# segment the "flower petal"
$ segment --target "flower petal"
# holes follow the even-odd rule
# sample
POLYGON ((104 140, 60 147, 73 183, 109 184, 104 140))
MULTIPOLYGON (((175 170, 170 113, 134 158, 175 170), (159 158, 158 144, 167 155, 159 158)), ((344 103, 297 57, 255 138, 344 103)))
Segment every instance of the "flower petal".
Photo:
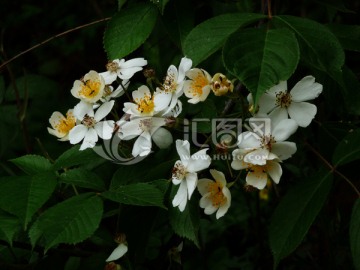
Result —
POLYGON ((273 181, 277 184, 279 183, 282 173, 282 169, 280 164, 278 162, 274 161, 268 161, 267 166, 267 172, 273 181))
POLYGON ((247 184, 248 184, 256 188, 261 189, 265 188, 265 185, 266 187, 268 177, 266 173, 262 172, 259 171, 261 170, 256 170, 253 172, 248 172, 246 179, 247 184))
POLYGON ((187 190, 186 181, 182 181, 180 184, 179 188, 176 195, 175 196, 172 202, 173 207, 175 207, 179 206, 179 209, 181 212, 184 211, 186 205, 187 199, 187 190))
POLYGON ((79 120, 82 121, 85 115, 87 115, 91 117, 95 116, 94 115, 93 105, 90 103, 84 101, 80 101, 74 108, 73 112, 75 117, 79 120))
POLYGON ((148 61, 143 58, 133 58, 135 59, 131 59, 126 61, 122 63, 121 62, 120 68, 124 68, 137 67, 141 67, 147 65, 148 61))
POLYGON ((162 91, 156 91, 154 95, 154 110, 157 112, 159 112, 167 108, 171 100, 173 95, 171 93, 167 93, 162 91))
POLYGON ((298 125, 295 120, 291 119, 286 119, 282 120, 276 125, 272 131, 272 134, 276 142, 279 142, 284 141, 290 137, 296 131, 298 127, 298 125))
POLYGON ((258 114, 266 114, 273 110, 277 105, 276 104, 276 99, 275 95, 265 93, 260 97, 259 101, 258 106, 259 104, 259 109, 258 114))
POLYGON ((307 127, 315 116, 317 112, 317 107, 313 104, 312 104, 305 102, 294 102, 289 106, 288 110, 290 117, 295 120, 300 127, 307 127))
POLYGON ((216 182, 220 182, 223 187, 226 186, 227 182, 225 177, 223 173, 220 171, 213 169, 212 170, 211 168, 210 173, 213 177, 216 182))
POLYGON ((188 165, 190 157, 190 145, 188 141, 186 139, 185 141, 181 140, 177 139, 179 140, 176 140, 176 146, 177 152, 180 158, 182 163, 185 167, 188 165))
POLYGON ((198 180, 198 178, 197 173, 187 173, 186 176, 186 183, 188 191, 188 199, 190 200, 191 197, 193 193, 196 188, 198 180))
POLYGON ((101 105, 97 110, 94 117, 95 121, 99 122, 101 120, 107 116, 110 112, 112 109, 114 105, 115 100, 111 100, 113 101, 106 102, 101 105))
POLYGON ((106 72, 99 73, 99 75, 103 78, 106 85, 110 85, 111 84, 115 81, 117 77, 117 73, 115 72, 106 71, 106 72))
POLYGON ((76 144, 83 140, 88 130, 88 129, 86 126, 82 125, 77 125, 72 129, 70 130, 69 135, 70 143, 72 144, 76 144))
POLYGON ((107 121, 103 121, 96 123, 96 125, 94 127, 99 137, 105 140, 111 139, 113 132, 115 123, 113 120, 109 120, 107 121))
POLYGON ((117 246, 106 260, 106 262, 114 261, 119 259, 120 258, 128 251, 128 247, 124 244, 122 243, 117 246))
POLYGON ((228 210, 231 205, 231 195, 230 190, 226 187, 225 186, 222 190, 223 193, 226 198, 226 203, 220 206, 216 214, 216 218, 218 219, 226 214, 228 210))
POLYGON ((216 212, 218 208, 216 207, 210 202, 209 205, 208 203, 204 210, 204 213, 208 215, 211 215, 216 212))
POLYGON ((186 57, 183 57, 179 65, 179 70, 177 79, 177 83, 178 83, 182 82, 185 78, 185 73, 189 70, 191 69, 192 64, 192 60, 186 57))
POLYGON ((150 134, 147 132, 143 132, 137 139, 133 145, 132 154, 134 157, 141 156, 147 156, 149 153, 150 155, 152 145, 151 138, 150 134))
POLYGON ((211 163, 211 159, 209 155, 206 154, 207 148, 199 151, 192 155, 190 158, 189 164, 186 166, 188 171, 191 172, 196 172, 200 171, 209 167, 211 163))
POLYGON ((82 144, 80 148, 80 150, 84 150, 88 148, 93 148, 98 140, 98 136, 97 133, 94 128, 91 128, 87 131, 82 144))
POLYGON ((253 132, 248 131, 241 133, 238 137, 238 147, 241 149, 248 149, 248 150, 252 149, 256 149, 260 147, 261 147, 260 137, 255 133, 253 132))
POLYGON ((212 204, 212 201, 211 201, 209 196, 211 196, 211 193, 209 192, 207 193, 205 193, 201 198, 199 202, 199 206, 202 208, 204 208, 208 207, 208 205, 212 204))
POLYGON ((280 160, 285 160, 289 158, 296 152, 297 148, 295 143, 293 142, 283 141, 285 142, 280 142, 272 144, 272 150, 271 148, 272 153, 276 155, 280 160))
POLYGON ((269 150, 268 149, 260 148, 250 152, 244 156, 244 162, 256 165, 265 165, 268 159, 269 154, 269 150))
POLYGON ((276 107, 269 115, 269 117, 271 121, 271 127, 274 129, 279 123, 281 121, 285 119, 288 119, 288 112, 286 108, 276 107))
POLYGON ((277 93, 286 91, 287 89, 287 81, 280 81, 278 84, 272 87, 268 90, 267 89, 266 93, 273 96, 276 96, 277 93))
POLYGON ((203 196, 208 193, 208 188, 209 184, 215 183, 213 182, 215 181, 205 178, 203 178, 198 180, 197 186, 199 193, 203 196))
POLYGON ((324 87, 320 84, 315 82, 315 78, 312 76, 307 76, 302 79, 294 86, 290 92, 293 101, 298 102, 311 100, 317 98, 321 93, 324 87))

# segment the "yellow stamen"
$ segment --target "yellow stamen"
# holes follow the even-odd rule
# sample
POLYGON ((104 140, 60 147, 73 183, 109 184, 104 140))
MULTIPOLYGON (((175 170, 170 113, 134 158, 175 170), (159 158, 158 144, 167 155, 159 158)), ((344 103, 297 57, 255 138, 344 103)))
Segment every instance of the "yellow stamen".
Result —
POLYGON ((97 96, 100 91, 100 87, 101 85, 100 81, 86 80, 88 81, 83 82, 83 84, 79 93, 82 96, 88 98, 92 98, 96 96, 97 96))
POLYGON ((211 200, 214 207, 219 207, 225 204, 227 200, 227 199, 223 193, 222 191, 223 187, 221 183, 222 182, 216 181, 215 182, 209 183, 207 187, 208 188, 208 192, 210 192, 209 199, 211 200))
POLYGON ((71 112, 69 112, 66 114, 66 118, 62 118, 54 127, 59 133, 66 134, 75 126, 76 119, 75 118, 71 112))
POLYGON ((153 112, 154 108, 154 98, 149 95, 145 95, 144 97, 140 99, 136 99, 135 101, 138 105, 138 111, 140 111, 142 113, 149 113, 153 112))
POLYGON ((200 96, 203 94, 203 90, 202 90, 205 86, 209 85, 209 82, 202 72, 198 72, 197 76, 194 78, 191 84, 191 87, 193 96, 200 96))

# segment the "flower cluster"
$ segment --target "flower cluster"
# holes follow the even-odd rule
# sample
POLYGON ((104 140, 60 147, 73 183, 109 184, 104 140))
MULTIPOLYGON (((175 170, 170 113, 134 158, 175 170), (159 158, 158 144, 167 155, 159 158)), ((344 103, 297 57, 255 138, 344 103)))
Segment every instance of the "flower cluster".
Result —
MULTIPOLYGON (((159 148, 168 148, 173 142, 172 134, 169 130, 169 125, 179 118, 183 108, 182 101, 186 98, 188 103, 195 104, 206 100, 212 90, 215 96, 228 95, 233 92, 234 85, 224 74, 216 73, 213 77, 204 69, 192 68, 192 59, 183 57, 178 67, 170 65, 163 81, 153 80, 131 92, 131 98, 128 92, 129 102, 124 102, 121 110, 115 110, 115 99, 127 92, 131 80, 136 72, 142 71, 148 63, 144 58, 136 58, 131 60, 117 59, 106 64, 107 71, 100 73, 92 70, 81 79, 74 82, 70 93, 80 101, 76 106, 68 111, 65 116, 58 112, 53 113, 49 121, 52 128, 48 128, 49 133, 64 141, 68 140, 72 144, 81 143, 80 150, 95 147, 99 137, 107 141, 115 136, 124 141, 134 140, 132 151, 132 157, 144 157, 151 154, 154 142, 159 148), (111 113, 114 120, 104 119, 111 113)), ((238 134, 236 148, 232 153, 231 169, 236 170, 247 170, 245 180, 247 185, 262 190, 271 184, 270 179, 277 184, 282 176, 281 163, 292 156, 297 150, 295 142, 287 141, 299 127, 309 126, 317 111, 317 107, 307 101, 314 99, 322 92, 322 85, 315 82, 315 77, 307 76, 302 79, 288 92, 287 82, 283 81, 266 91, 258 100, 256 108, 251 93, 247 97, 251 115, 246 131, 238 134), (255 123, 263 122, 261 128, 255 123)), ((199 173, 211 166, 212 159, 208 153, 209 148, 203 148, 191 155, 190 141, 177 139, 175 145, 180 159, 175 162, 171 174, 171 182, 178 188, 171 204, 182 212, 197 188, 201 196, 199 204, 207 215, 216 214, 216 219, 224 216, 231 204, 230 188, 237 181, 238 177, 232 182, 227 183, 224 173, 214 169, 209 170, 212 179, 198 177, 199 173)), ((116 258, 127 251, 127 246, 121 243, 116 250, 116 258)), ((149 74, 148 79, 154 75, 147 70, 143 74, 149 74)), ((109 261, 114 260, 111 255, 109 261)), ((223 148, 227 147, 225 142, 223 148)))

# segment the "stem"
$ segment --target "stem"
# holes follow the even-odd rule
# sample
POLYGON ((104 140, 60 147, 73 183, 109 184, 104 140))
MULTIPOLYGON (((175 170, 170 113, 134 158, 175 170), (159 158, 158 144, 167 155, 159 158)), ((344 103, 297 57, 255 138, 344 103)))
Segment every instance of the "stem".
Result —
POLYGON ((351 181, 351 180, 347 178, 347 177, 337 170, 335 166, 334 166, 328 161, 313 147, 307 142, 305 142, 305 144, 327 167, 329 167, 332 173, 336 173, 338 175, 348 183, 355 192, 360 199, 360 192, 357 188, 351 181))
POLYGON ((107 21, 111 19, 111 17, 107 17, 99 20, 94 21, 90 23, 79 26, 76 27, 63 32, 55 35, 39 43, 20 53, 16 55, 10 59, 6 61, 0 65, 0 70, 10 63, 18 58, 23 55, 47 43, 57 38, 67 34, 86 27, 93 25, 98 23, 107 21))
POLYGON ((267 6, 268 18, 271 19, 272 19, 271 4, 271 0, 267 0, 267 6))
POLYGON ((71 184, 71 185, 73 189, 75 194, 78 196, 79 194, 74 184, 71 184))

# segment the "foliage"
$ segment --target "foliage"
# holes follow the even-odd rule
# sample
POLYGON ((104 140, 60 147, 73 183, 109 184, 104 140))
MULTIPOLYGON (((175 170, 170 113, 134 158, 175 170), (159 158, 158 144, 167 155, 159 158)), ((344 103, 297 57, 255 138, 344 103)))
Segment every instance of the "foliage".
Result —
MULTIPOLYGON (((176 269, 360 269, 360 220, 358 163, 360 158, 360 92, 359 73, 360 0, 286 2, 282 1, 172 0, 149 1, 145 0, 91 1, 85 4, 66 0, 56 3, 24 1, 19 7, 12 1, 5 1, 2 27, 0 81, 0 237, 0 269, 118 269, 176 269), (274 113, 261 110, 272 87, 277 86, 277 105, 290 111, 291 95, 280 96, 286 91, 295 97, 295 84, 316 78, 310 85, 323 88, 303 111, 307 115, 315 107, 315 117, 310 124, 288 131, 299 116, 293 115, 282 132, 297 146, 289 158, 266 159, 264 169, 267 181, 262 188, 248 178, 259 169, 249 161, 241 163, 248 169, 239 170, 234 162, 236 150, 255 151, 241 146, 241 133, 233 126, 221 133, 224 118, 234 123, 242 119, 241 128, 252 131, 254 119, 268 117, 275 123, 274 113), (89 106, 96 113, 112 105, 95 145, 75 144, 70 130, 62 139, 70 138, 70 143, 58 140, 48 132, 49 118, 55 110, 64 114, 79 103, 74 94, 75 80, 86 85, 89 71, 105 72, 110 69, 108 63, 116 59, 129 59, 145 58, 146 64, 133 67, 129 86, 124 72, 108 84, 121 90, 119 96, 109 98, 105 93, 89 106), (137 117, 124 109, 125 103, 136 102, 134 95, 145 84, 152 95, 172 87, 168 69, 170 65, 184 74, 184 95, 175 96, 171 114, 153 110, 153 115, 144 115, 150 103, 136 103, 137 109, 141 108, 139 126, 147 124, 143 119, 167 120, 148 135, 127 137, 122 132, 137 117), (196 70, 212 78, 206 84, 209 95, 192 103, 185 89, 196 70), (190 179, 182 175, 183 169, 190 170, 201 179, 207 179, 208 196, 201 193, 201 180, 191 190, 190 179), (216 213, 209 215, 210 204, 203 197, 214 195, 210 187, 219 188, 216 213), (281 182, 268 172, 274 161, 281 170, 281 182), (127 245, 126 254, 107 263, 109 255, 127 245), (226 189, 231 193, 231 204, 221 216, 220 210, 229 200, 226 189), (186 191, 184 208, 174 200, 186 191), (203 157, 186 161, 182 157, 187 150, 188 154, 203 157), (111 138, 106 138, 106 124, 111 125, 111 138), (184 68, 186 59, 192 59, 192 68, 184 68), (287 89, 280 89, 278 83, 287 81, 287 89), (224 92, 217 92, 216 83, 225 88, 224 92), (219 179, 219 172, 224 174, 225 186, 219 179), (142 145, 141 154, 137 153, 135 145, 142 145), (207 157, 211 157, 211 165, 205 166, 207 157), (20 53, 36 45, 31 51, 20 53), (188 186, 181 187, 186 179, 188 186), (145 149, 150 140, 150 149, 145 149)), ((270 137, 260 148, 270 154, 282 139, 270 137)), ((95 123, 86 124, 85 118, 73 122, 76 128, 82 125, 94 129, 95 123)))

